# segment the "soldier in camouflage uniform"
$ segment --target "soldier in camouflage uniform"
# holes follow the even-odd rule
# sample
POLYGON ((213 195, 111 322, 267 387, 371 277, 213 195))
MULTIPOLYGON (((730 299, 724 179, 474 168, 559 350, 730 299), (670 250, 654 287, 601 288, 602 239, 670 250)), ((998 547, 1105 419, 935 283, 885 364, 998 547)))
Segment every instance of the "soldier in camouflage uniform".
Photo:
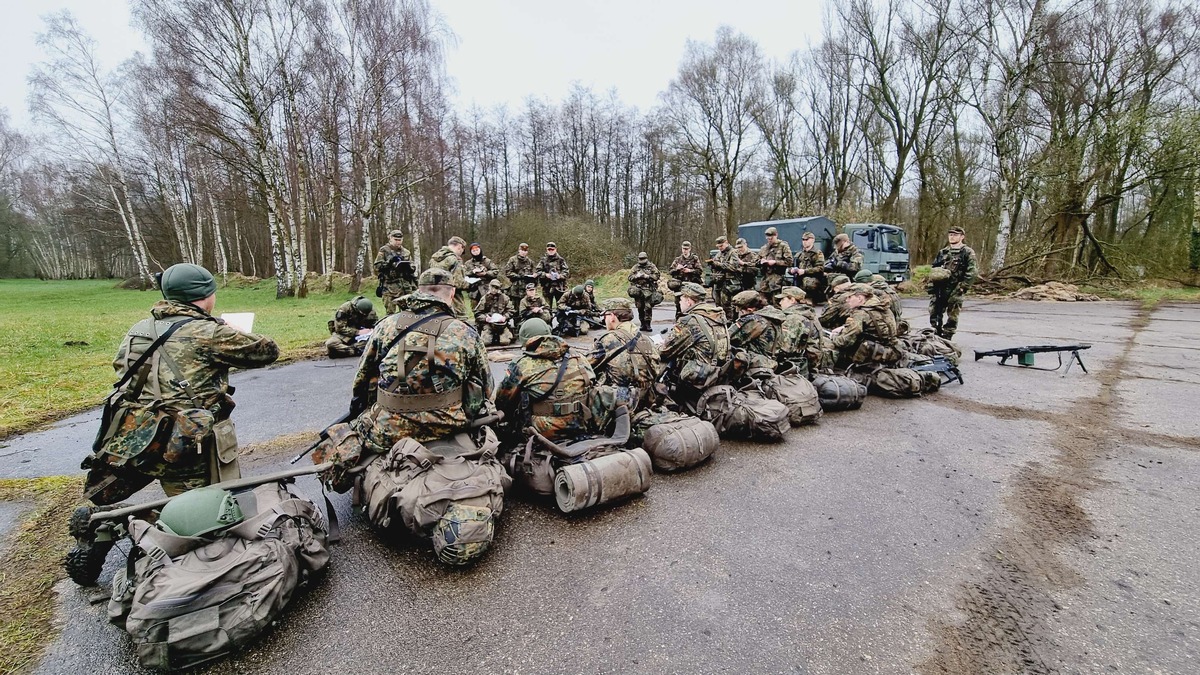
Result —
POLYGON ((598 308, 599 306, 595 297, 595 281, 592 279, 587 279, 584 284, 584 288, 590 300, 591 306, 598 308))
POLYGON ((851 241, 849 236, 843 232, 834 237, 833 243, 834 251, 825 262, 824 270, 827 275, 836 274, 843 274, 851 278, 863 268, 864 262, 863 255, 851 241))
POLYGON ((888 300, 890 308, 896 320, 898 328, 898 336, 902 336, 908 333, 909 327, 908 323, 903 318, 903 309, 901 303, 901 298, 897 291, 890 285, 882 275, 877 274, 873 274, 870 279, 870 285, 876 292, 876 296, 885 296, 888 300))
POLYGON ((947 270, 949 274, 945 279, 930 281, 930 324, 938 334, 948 340, 952 339, 956 332, 964 297, 969 291, 978 276, 976 253, 972 249, 964 244, 965 234, 963 228, 955 226, 948 230, 948 245, 941 250, 934 259, 933 267, 947 270), (946 318, 943 323, 943 312, 946 318))
POLYGON ((519 245, 517 254, 510 257, 505 263, 502 270, 502 274, 510 282, 508 293, 514 307, 518 307, 525 296, 525 290, 528 283, 536 283, 535 262, 528 256, 529 246, 526 242, 519 245))
POLYGON ((674 259, 669 270, 669 274, 672 278, 668 283, 668 287, 675 295, 676 319, 678 319, 681 313, 679 298, 679 293, 683 283, 694 283, 698 284, 702 283, 703 274, 699 256, 693 253, 690 241, 684 241, 681 245, 681 254, 674 259))
POLYGON ((793 256, 788 242, 779 239, 777 227, 768 227, 765 233, 767 242, 759 251, 759 263, 762 273, 762 277, 755 288, 766 298, 771 299, 783 285, 785 272, 793 261, 793 256))
POLYGON ((342 304, 335 313, 334 319, 329 322, 330 337, 325 344, 329 358, 356 357, 361 355, 365 347, 365 341, 357 338, 370 334, 378 319, 371 302, 363 296, 359 296, 342 304))
POLYGON ((734 297, 733 302, 740 315, 729 331, 729 338, 731 347, 745 350, 749 358, 749 371, 758 371, 760 375, 765 371, 773 372, 777 366, 774 351, 780 329, 786 317, 781 310, 765 303, 761 294, 754 291, 743 291, 734 297))
MULTIPOLYGON (((560 310, 564 308, 576 311, 589 318, 594 319, 598 313, 593 296, 588 293, 584 285, 576 285, 564 296, 560 305, 560 310)), ((577 317, 571 317, 566 320, 571 322, 579 335, 587 335, 591 326, 577 317)), ((564 321, 564 317, 560 315, 559 319, 564 321)))
POLYGON ((731 286, 731 295, 744 290, 755 290, 759 271, 759 258, 757 252, 749 248, 744 238, 738 238, 735 244, 735 254, 738 260, 736 278, 739 283, 735 286, 731 286))
POLYGON ((811 306, 807 304, 804 291, 797 287, 786 287, 776 296, 785 318, 780 328, 774 351, 780 372, 784 372, 790 368, 794 369, 796 373, 811 380, 821 362, 822 354, 822 331, 811 306))
POLYGON ((825 283, 824 268, 825 258, 823 253, 815 247, 815 235, 811 232, 805 232, 802 237, 802 250, 796 253, 791 271, 796 280, 796 284, 804 291, 806 296, 814 302, 824 297, 824 287, 825 283))
POLYGON ((829 278, 829 289, 830 295, 827 303, 819 318, 820 324, 829 331, 842 325, 848 317, 850 313, 849 309, 845 304, 847 293, 851 285, 851 281, 846 275, 838 274, 829 278))
POLYGON ((496 344, 506 346, 512 343, 513 334, 509 324, 514 317, 514 311, 512 303, 508 296, 503 293, 501 281, 492 279, 486 292, 475 311, 476 325, 482 340, 487 347, 496 344), (496 314, 503 316, 503 325, 498 325, 490 322, 491 317, 496 314))
POLYGON ((545 299, 538 293, 536 285, 531 283, 526 285, 526 293, 520 302, 516 324, 519 325, 531 318, 538 318, 549 325, 551 322, 551 315, 547 308, 545 299))
POLYGON ((840 367, 866 363, 894 364, 902 356, 896 346, 897 328, 893 314, 868 286, 855 283, 848 292, 845 302, 851 313, 843 325, 833 330, 829 345, 835 350, 835 363, 840 367))
POLYGON ((661 299, 658 287, 660 276, 659 269, 648 259, 646 252, 639 252, 638 261, 626 279, 631 283, 628 293, 635 301, 642 332, 650 332, 653 307, 657 304, 655 297, 661 299))
POLYGON ((549 325, 535 317, 522 324, 519 334, 523 344, 521 356, 510 364, 496 394, 496 408, 505 414, 502 428, 509 443, 522 443, 525 438, 524 428, 530 427, 550 440, 568 441, 598 434, 600 430, 592 413, 591 391, 595 384, 596 377, 586 357, 571 353, 564 339, 550 334, 549 325))
POLYGON ((471 286, 470 295, 473 306, 477 305, 491 282, 499 277, 499 271, 494 262, 483 254, 481 245, 474 241, 469 248, 470 257, 464 261, 465 275, 479 279, 471 286))
POLYGON ((731 302, 733 295, 740 290, 739 261, 736 256, 734 249, 728 242, 726 237, 721 236, 716 239, 717 253, 708 261, 711 271, 711 280, 714 302, 725 311, 727 320, 732 320, 735 315, 731 302))
POLYGON ((367 452, 384 454, 399 440, 406 437, 422 442, 445 438, 464 429, 471 421, 484 415, 492 392, 493 382, 484 344, 473 327, 453 316, 452 303, 457 290, 450 272, 436 268, 422 272, 417 289, 409 298, 404 311, 386 317, 378 323, 363 355, 352 387, 352 410, 362 411, 352 423, 367 452))
POLYGON ((465 266, 462 260, 466 245, 465 241, 461 237, 454 236, 449 239, 447 244, 433 254, 426 269, 440 269, 449 272, 453 285, 458 291, 454 294, 453 307, 456 317, 465 322, 469 320, 466 304, 469 289, 469 285, 465 278, 465 266))
POLYGON ((536 267, 536 273, 540 281, 543 293, 550 309, 555 308, 560 297, 565 293, 567 280, 571 274, 566 260, 558 254, 555 242, 548 242, 546 246, 546 253, 539 261, 536 267))
POLYGON ((656 400, 654 384, 659 374, 659 352, 653 341, 641 333, 633 322, 633 303, 627 298, 612 298, 604 301, 602 309, 606 330, 596 337, 588 360, 597 376, 599 384, 615 387, 617 391, 616 399, 618 403, 625 403, 631 412, 651 407, 656 400))
POLYGON ((416 277, 409 250, 403 247, 403 231, 394 230, 389 233, 389 243, 380 249, 374 262, 373 267, 379 283, 377 295, 384 300, 385 312, 389 314, 398 311, 397 302, 399 298, 412 292, 415 288, 416 277))
POLYGON ((707 292, 701 285, 687 283, 681 290, 683 297, 681 304, 684 314, 665 335, 665 340, 660 352, 660 360, 666 364, 667 378, 673 400, 693 411, 696 401, 706 388, 720 383, 721 369, 728 362, 730 355, 729 335, 725 325, 724 311, 715 305, 704 301, 707 292))

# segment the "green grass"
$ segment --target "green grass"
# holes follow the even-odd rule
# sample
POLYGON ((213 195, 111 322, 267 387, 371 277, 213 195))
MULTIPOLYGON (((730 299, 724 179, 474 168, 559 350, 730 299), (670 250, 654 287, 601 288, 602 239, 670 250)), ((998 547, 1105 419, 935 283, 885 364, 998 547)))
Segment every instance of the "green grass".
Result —
MULTIPOLYGON (((120 290, 114 281, 70 281, 0 280, 0 421, 0 438, 99 404, 115 380, 111 362, 127 329, 146 315, 159 296, 155 291, 120 290)), ((320 346, 328 336, 327 322, 338 305, 352 297, 345 282, 336 285, 333 293, 313 292, 306 298, 275 299, 272 279, 248 285, 234 284, 218 290, 216 312, 256 312, 254 331, 274 338, 281 346, 284 361, 321 354, 320 346)), ((363 284, 367 294, 374 302, 373 288, 363 284)))
POLYGON ((1200 302, 1200 288, 1162 286, 1151 283, 1147 283, 1126 287, 1088 286, 1080 286, 1081 292, 1090 293, 1107 298, 1138 301, 1145 307, 1153 307, 1164 302, 1200 302))

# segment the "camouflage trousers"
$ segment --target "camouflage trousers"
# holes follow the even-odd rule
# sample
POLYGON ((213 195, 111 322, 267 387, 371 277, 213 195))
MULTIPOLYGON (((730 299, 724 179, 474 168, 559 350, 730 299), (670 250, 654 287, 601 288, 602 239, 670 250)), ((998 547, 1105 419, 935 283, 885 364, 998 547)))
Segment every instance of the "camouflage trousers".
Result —
POLYGON ((493 346, 494 342, 502 346, 507 346, 511 344, 513 340, 513 333, 511 329, 507 324, 502 327, 495 327, 485 322, 478 325, 478 331, 482 340, 486 346, 493 346))
POLYGON ((930 324, 938 335, 947 339, 952 339, 957 330, 959 316, 963 305, 963 293, 950 293, 943 299, 937 295, 931 296, 929 304, 930 324))
POLYGON ((758 283, 755 289, 766 298, 767 303, 778 306, 778 300, 775 299, 775 295, 779 293, 784 284, 784 280, 782 274, 766 274, 758 283))
POLYGON ((415 290, 415 286, 391 284, 384 289, 382 296, 386 313, 391 314, 398 312, 399 308, 398 302, 401 297, 410 293, 415 290))
POLYGON ((325 343, 326 350, 330 358, 336 358, 359 357, 364 350, 366 343, 346 338, 340 335, 332 335, 325 343))
POLYGON ((212 483, 206 453, 200 460, 186 465, 172 465, 168 468, 159 467, 154 473, 161 474, 156 476, 125 465, 115 466, 106 461, 107 454, 91 458, 84 490, 85 495, 94 492, 90 498, 93 504, 104 506, 124 501, 147 486, 155 480, 159 480, 161 486, 166 495, 171 497, 212 483))
POLYGON ((714 303, 725 311, 727 320, 732 320, 736 317, 736 313, 733 308, 732 303, 732 297, 736 294, 737 290, 731 289, 731 282, 728 280, 714 280, 712 288, 714 303))

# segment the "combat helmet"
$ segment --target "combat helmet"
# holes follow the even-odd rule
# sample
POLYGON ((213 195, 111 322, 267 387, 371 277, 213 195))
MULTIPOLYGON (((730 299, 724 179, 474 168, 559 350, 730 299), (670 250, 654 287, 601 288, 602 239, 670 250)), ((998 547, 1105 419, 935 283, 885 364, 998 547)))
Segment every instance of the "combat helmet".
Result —
POLYGON ((230 491, 211 486, 191 490, 173 498, 161 510, 157 526, 169 533, 183 537, 197 537, 207 535, 240 523, 244 518, 243 513, 236 499, 230 491))

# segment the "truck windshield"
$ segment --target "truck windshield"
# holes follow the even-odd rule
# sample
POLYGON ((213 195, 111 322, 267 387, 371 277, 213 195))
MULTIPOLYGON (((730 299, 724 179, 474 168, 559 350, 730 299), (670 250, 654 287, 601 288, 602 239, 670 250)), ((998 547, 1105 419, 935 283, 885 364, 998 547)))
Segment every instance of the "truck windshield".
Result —
POLYGON ((877 241, 879 250, 891 253, 908 253, 905 234, 902 230, 888 230, 880 229, 878 233, 878 239, 877 241))

